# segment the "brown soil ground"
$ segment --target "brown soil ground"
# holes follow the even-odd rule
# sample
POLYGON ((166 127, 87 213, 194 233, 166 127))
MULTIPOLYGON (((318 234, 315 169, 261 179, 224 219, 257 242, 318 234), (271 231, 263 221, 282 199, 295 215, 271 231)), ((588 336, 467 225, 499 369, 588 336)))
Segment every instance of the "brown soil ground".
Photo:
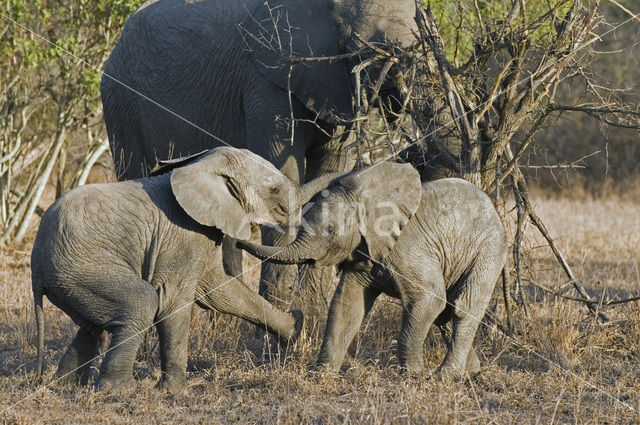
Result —
MULTIPOLYGON (((134 366, 138 388, 129 392, 96 392, 89 388, 63 386, 55 381, 55 366, 76 329, 68 317, 46 301, 46 367, 45 385, 35 384, 35 331, 30 284, 30 252, 34 229, 28 241, 0 249, 0 423, 279 423, 283 424, 386 423, 594 423, 640 423, 640 309, 637 301, 603 309, 611 320, 605 324, 596 321, 582 304, 547 295, 527 282, 534 282, 556 290, 568 281, 535 229, 529 224, 525 230, 526 262, 522 272, 528 309, 514 306, 515 331, 509 336, 502 331, 505 318, 501 284, 497 285, 492 304, 493 314, 485 316, 475 341, 483 367, 478 375, 461 380, 442 380, 431 375, 441 361, 445 350, 439 335, 432 331, 424 347, 428 372, 424 376, 408 378, 399 373, 394 352, 400 320, 400 302, 382 296, 362 328, 339 374, 317 373, 310 370, 321 343, 322 320, 309 319, 304 333, 288 352, 268 359, 251 326, 236 319, 194 308, 191 332, 188 388, 180 395, 168 395, 153 388, 160 374, 156 336, 150 332, 134 366)), ((537 212, 543 218, 581 283, 605 301, 637 294, 640 290, 640 203, 618 196, 602 198, 537 198, 537 212)))

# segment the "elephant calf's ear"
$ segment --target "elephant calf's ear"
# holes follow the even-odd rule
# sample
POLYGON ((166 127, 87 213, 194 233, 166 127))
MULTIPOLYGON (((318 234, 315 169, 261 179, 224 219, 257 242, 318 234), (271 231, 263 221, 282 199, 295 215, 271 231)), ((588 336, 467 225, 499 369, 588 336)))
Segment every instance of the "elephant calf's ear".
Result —
POLYGON ((251 235, 251 229, 249 217, 243 207, 242 200, 237 198, 238 189, 223 172, 229 167, 227 156, 214 151, 202 157, 189 165, 173 169, 171 177, 171 187, 176 200, 187 214, 202 225, 216 227, 226 234, 237 239, 249 239, 251 235))
POLYGON ((155 167, 151 171, 150 176, 154 176, 166 173, 176 168, 181 167, 201 157, 209 151, 205 150, 198 153, 191 155, 172 159, 166 160, 158 160, 155 167))
POLYGON ((366 242, 371 258, 377 261, 383 260, 393 248, 404 227, 417 210, 420 204, 422 192, 419 174, 410 164, 380 163, 351 176, 361 189, 360 202, 358 216, 360 231, 366 242))

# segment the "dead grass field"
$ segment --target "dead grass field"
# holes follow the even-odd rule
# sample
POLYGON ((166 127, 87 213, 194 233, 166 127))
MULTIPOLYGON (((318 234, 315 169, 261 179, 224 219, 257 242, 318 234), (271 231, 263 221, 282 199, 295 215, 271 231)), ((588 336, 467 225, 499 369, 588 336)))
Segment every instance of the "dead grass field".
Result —
MULTIPOLYGON (((266 362, 251 326, 235 319, 194 309, 191 334, 188 388, 174 397, 153 389, 160 372, 156 338, 148 337, 135 365, 138 387, 133 392, 95 392, 89 388, 66 387, 54 382, 55 365, 75 331, 70 319, 46 301, 46 385, 34 385, 35 332, 30 285, 29 255, 32 241, 1 249, 0 270, 0 423, 264 423, 297 424, 368 423, 491 423, 500 424, 527 423, 640 423, 640 305, 632 303, 605 310, 612 320, 606 324, 597 323, 582 305, 529 291, 530 317, 526 318, 520 307, 514 311, 517 328, 512 336, 505 335, 490 321, 485 321, 478 332, 477 347, 483 366, 478 376, 458 381, 442 381, 427 374, 418 378, 406 378, 398 373, 394 349, 400 318, 398 302, 383 296, 363 327, 340 374, 318 374, 309 369, 319 348, 323 323, 308 321, 306 331, 288 353, 266 362)), ((612 298, 640 291, 640 203, 614 196, 603 199, 539 198, 537 212, 544 219, 584 286, 612 298)), ((526 228, 527 265, 524 278, 555 288, 567 281, 532 226, 526 228)), ((435 370, 445 351, 438 335, 431 333, 424 348, 428 370, 435 370)), ((495 317, 504 320, 503 305, 499 284, 494 295, 495 317)))

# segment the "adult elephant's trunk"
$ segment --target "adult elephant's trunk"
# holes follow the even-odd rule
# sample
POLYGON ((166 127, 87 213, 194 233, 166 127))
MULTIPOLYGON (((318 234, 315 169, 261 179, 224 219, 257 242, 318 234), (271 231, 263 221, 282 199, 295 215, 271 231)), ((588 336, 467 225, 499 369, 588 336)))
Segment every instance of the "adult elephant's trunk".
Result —
POLYGON ((283 264, 300 264, 310 262, 318 258, 318 249, 310 247, 309 245, 304 244, 298 239, 287 245, 283 246, 266 246, 243 241, 238 241, 237 246, 242 249, 259 258, 266 261, 283 264))
POLYGON ((295 207, 299 208, 306 203, 316 194, 328 186, 330 182, 349 173, 347 172, 335 172, 320 176, 303 185, 298 187, 296 194, 295 207))

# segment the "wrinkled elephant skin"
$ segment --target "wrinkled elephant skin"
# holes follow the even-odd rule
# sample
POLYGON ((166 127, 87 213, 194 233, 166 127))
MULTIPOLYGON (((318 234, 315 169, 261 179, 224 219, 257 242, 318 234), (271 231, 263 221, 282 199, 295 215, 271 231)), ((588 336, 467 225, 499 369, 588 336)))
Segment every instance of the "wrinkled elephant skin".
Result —
MULTIPOLYGON (((158 158, 188 155, 223 144, 249 149, 271 162, 295 183, 311 180, 320 175, 346 168, 343 151, 349 141, 334 135, 338 127, 354 117, 354 77, 351 70, 362 58, 302 63, 289 69, 289 57, 334 56, 353 51, 361 46, 357 36, 375 44, 387 40, 404 44, 414 42, 414 0, 269 0, 152 0, 146 2, 128 19, 121 37, 107 63, 101 85, 105 121, 118 179, 131 179, 146 176, 158 158), (292 116, 296 120, 293 129, 288 121, 292 116)), ((293 285, 296 268, 268 265, 263 267, 260 291, 272 300, 289 296, 287 288, 293 285)), ((398 105, 399 92, 390 78, 381 91, 382 102, 398 105)), ((285 234, 264 231, 263 242, 267 244, 285 244, 292 239, 285 234)), ((382 62, 366 68, 369 81, 377 81, 382 62)))
POLYGON ((424 369, 423 346, 429 329, 434 322, 440 329, 447 345, 447 354, 438 371, 455 376, 479 370, 479 361, 472 346, 478 325, 484 314, 497 279, 505 263, 508 245, 505 230, 489 198, 471 183, 460 179, 443 179, 421 184, 417 171, 407 164, 381 163, 336 180, 313 199, 303 218, 305 225, 301 227, 295 240, 288 246, 273 248, 240 241, 238 245, 258 257, 288 264, 295 263, 338 264, 342 272, 341 281, 332 300, 323 342, 318 361, 319 365, 337 369, 342 363, 348 347, 378 295, 382 293, 401 299, 403 307, 402 325, 398 341, 398 358, 407 372, 420 372, 424 369))
POLYGON ((249 239, 252 224, 281 223, 289 220, 288 213, 307 201, 317 186, 327 185, 321 178, 302 187, 295 186, 269 162, 247 150, 222 147, 200 155, 164 165, 157 175, 132 181, 82 186, 63 195, 48 210, 43 217, 32 251, 32 283, 38 328, 38 372, 42 372, 43 326, 42 300, 44 296, 70 316, 80 329, 59 364, 58 376, 71 381, 88 382, 91 361, 97 354, 97 342, 104 330, 111 334, 110 345, 101 366, 97 387, 130 387, 134 383, 132 373, 133 363, 145 330, 155 324, 159 334, 162 375, 159 386, 172 392, 177 391, 184 385, 191 306, 195 300, 200 306, 241 317, 270 332, 285 341, 296 337, 303 325, 300 312, 285 313, 277 309, 223 269, 220 247, 224 237, 249 239))

